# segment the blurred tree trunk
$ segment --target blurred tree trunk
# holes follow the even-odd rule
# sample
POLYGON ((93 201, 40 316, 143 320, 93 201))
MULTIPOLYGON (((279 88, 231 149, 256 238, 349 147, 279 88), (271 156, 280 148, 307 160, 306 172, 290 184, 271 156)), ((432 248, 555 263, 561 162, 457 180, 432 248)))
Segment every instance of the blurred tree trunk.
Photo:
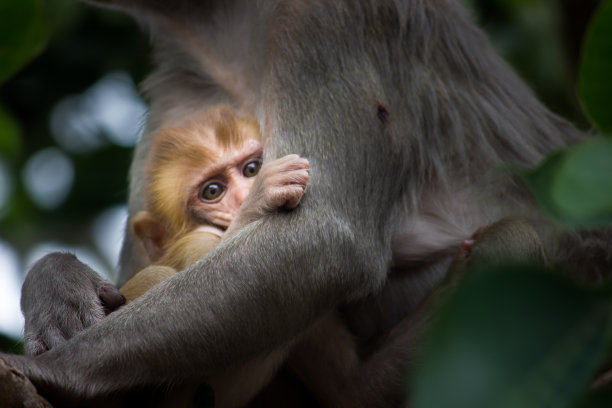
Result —
POLYGON ((35 388, 31 382, 27 379, 25 375, 0 358, 0 407, 7 408, 52 408, 51 404, 37 393, 35 388))

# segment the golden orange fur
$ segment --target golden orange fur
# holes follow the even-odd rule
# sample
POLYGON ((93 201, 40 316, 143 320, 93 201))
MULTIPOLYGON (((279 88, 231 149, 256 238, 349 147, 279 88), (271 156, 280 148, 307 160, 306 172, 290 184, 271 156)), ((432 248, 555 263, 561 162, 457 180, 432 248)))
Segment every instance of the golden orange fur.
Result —
POLYGON ((191 117, 186 121, 185 126, 164 128, 155 135, 146 171, 151 176, 145 189, 146 201, 149 205, 148 211, 164 224, 170 237, 181 236, 193 227, 185 214, 188 196, 187 192, 190 176, 204 165, 213 161, 218 147, 228 151, 248 139, 261 140, 258 124, 254 120, 237 116, 235 112, 227 105, 221 105, 191 117))
POLYGON ((129 302, 147 291, 152 287, 195 262, 215 247, 221 241, 221 235, 211 228, 194 225, 187 214, 190 183, 198 177, 198 171, 216 160, 219 150, 229 151, 250 139, 261 140, 259 126, 254 120, 237 116, 234 110, 226 105, 220 105, 190 117, 183 126, 163 128, 155 135, 149 160, 146 165, 146 172, 148 176, 148 186, 145 190, 147 209, 134 218, 133 227, 139 237, 153 240, 158 239, 164 254, 152 265, 140 271, 122 287, 121 291, 129 302), (152 231, 142 225, 151 225, 151 221, 159 224, 162 231, 152 231))

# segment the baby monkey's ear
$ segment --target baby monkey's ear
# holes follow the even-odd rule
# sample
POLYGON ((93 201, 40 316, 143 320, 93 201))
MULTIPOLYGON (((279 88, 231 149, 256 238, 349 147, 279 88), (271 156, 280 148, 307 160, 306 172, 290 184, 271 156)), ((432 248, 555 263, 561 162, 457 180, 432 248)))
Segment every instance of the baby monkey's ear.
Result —
POLYGON ((141 211, 133 217, 132 226, 134 233, 141 239, 151 262, 154 263, 158 261, 164 254, 167 241, 167 233, 162 224, 157 221, 149 211, 141 211))

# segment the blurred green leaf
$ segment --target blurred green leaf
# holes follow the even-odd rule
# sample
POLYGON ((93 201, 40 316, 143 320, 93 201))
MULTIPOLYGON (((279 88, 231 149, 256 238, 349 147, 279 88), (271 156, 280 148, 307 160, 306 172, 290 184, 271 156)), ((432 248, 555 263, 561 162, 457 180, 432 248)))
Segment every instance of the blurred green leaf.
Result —
POLYGON ((611 309, 609 300, 594 294, 554 275, 526 267, 507 268, 485 273, 474 271, 448 300, 437 315, 426 341, 419 367, 414 377, 413 407, 418 408, 558 408, 567 407, 585 391, 604 355, 609 338, 611 309))
POLYGON ((550 155, 537 169, 522 174, 523 179, 545 211, 561 222, 573 226, 595 226, 604 224, 612 221, 612 138, 596 138, 588 141, 572 148, 550 155))
POLYGON ((612 404, 612 387, 607 387, 603 389, 592 390, 582 399, 575 405, 575 408, 609 408, 612 404))
POLYGON ((43 0, 3 0, 0 4, 0 83, 7 79, 28 62, 42 50, 47 38, 47 29, 43 11, 43 0))
POLYGON ((612 2, 608 0, 604 2, 595 15, 590 25, 583 44, 583 52, 579 76, 579 92, 585 109, 590 118, 602 132, 612 133, 612 2))
POLYGON ((21 132, 18 124, 12 116, 0 105, 0 155, 1 155, 8 159, 16 159, 20 152, 20 148, 21 144, 20 139, 21 132))
POLYGON ((12 338, 0 333, 0 351, 16 354, 23 354, 23 342, 18 339, 12 338))

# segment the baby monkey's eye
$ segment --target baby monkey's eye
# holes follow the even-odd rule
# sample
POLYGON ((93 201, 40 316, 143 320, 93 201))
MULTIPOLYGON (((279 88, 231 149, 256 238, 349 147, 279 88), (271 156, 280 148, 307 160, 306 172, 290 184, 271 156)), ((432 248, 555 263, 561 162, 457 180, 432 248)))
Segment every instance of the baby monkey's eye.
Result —
POLYGON ((224 187, 220 184, 216 182, 213 182, 206 185, 201 189, 200 194, 200 198, 205 201, 212 201, 218 198, 222 195, 224 191, 224 187))
POLYGON ((261 162, 260 160, 256 160, 250 162, 246 164, 243 170, 243 175, 246 177, 253 177, 257 175, 261 167, 261 162))

